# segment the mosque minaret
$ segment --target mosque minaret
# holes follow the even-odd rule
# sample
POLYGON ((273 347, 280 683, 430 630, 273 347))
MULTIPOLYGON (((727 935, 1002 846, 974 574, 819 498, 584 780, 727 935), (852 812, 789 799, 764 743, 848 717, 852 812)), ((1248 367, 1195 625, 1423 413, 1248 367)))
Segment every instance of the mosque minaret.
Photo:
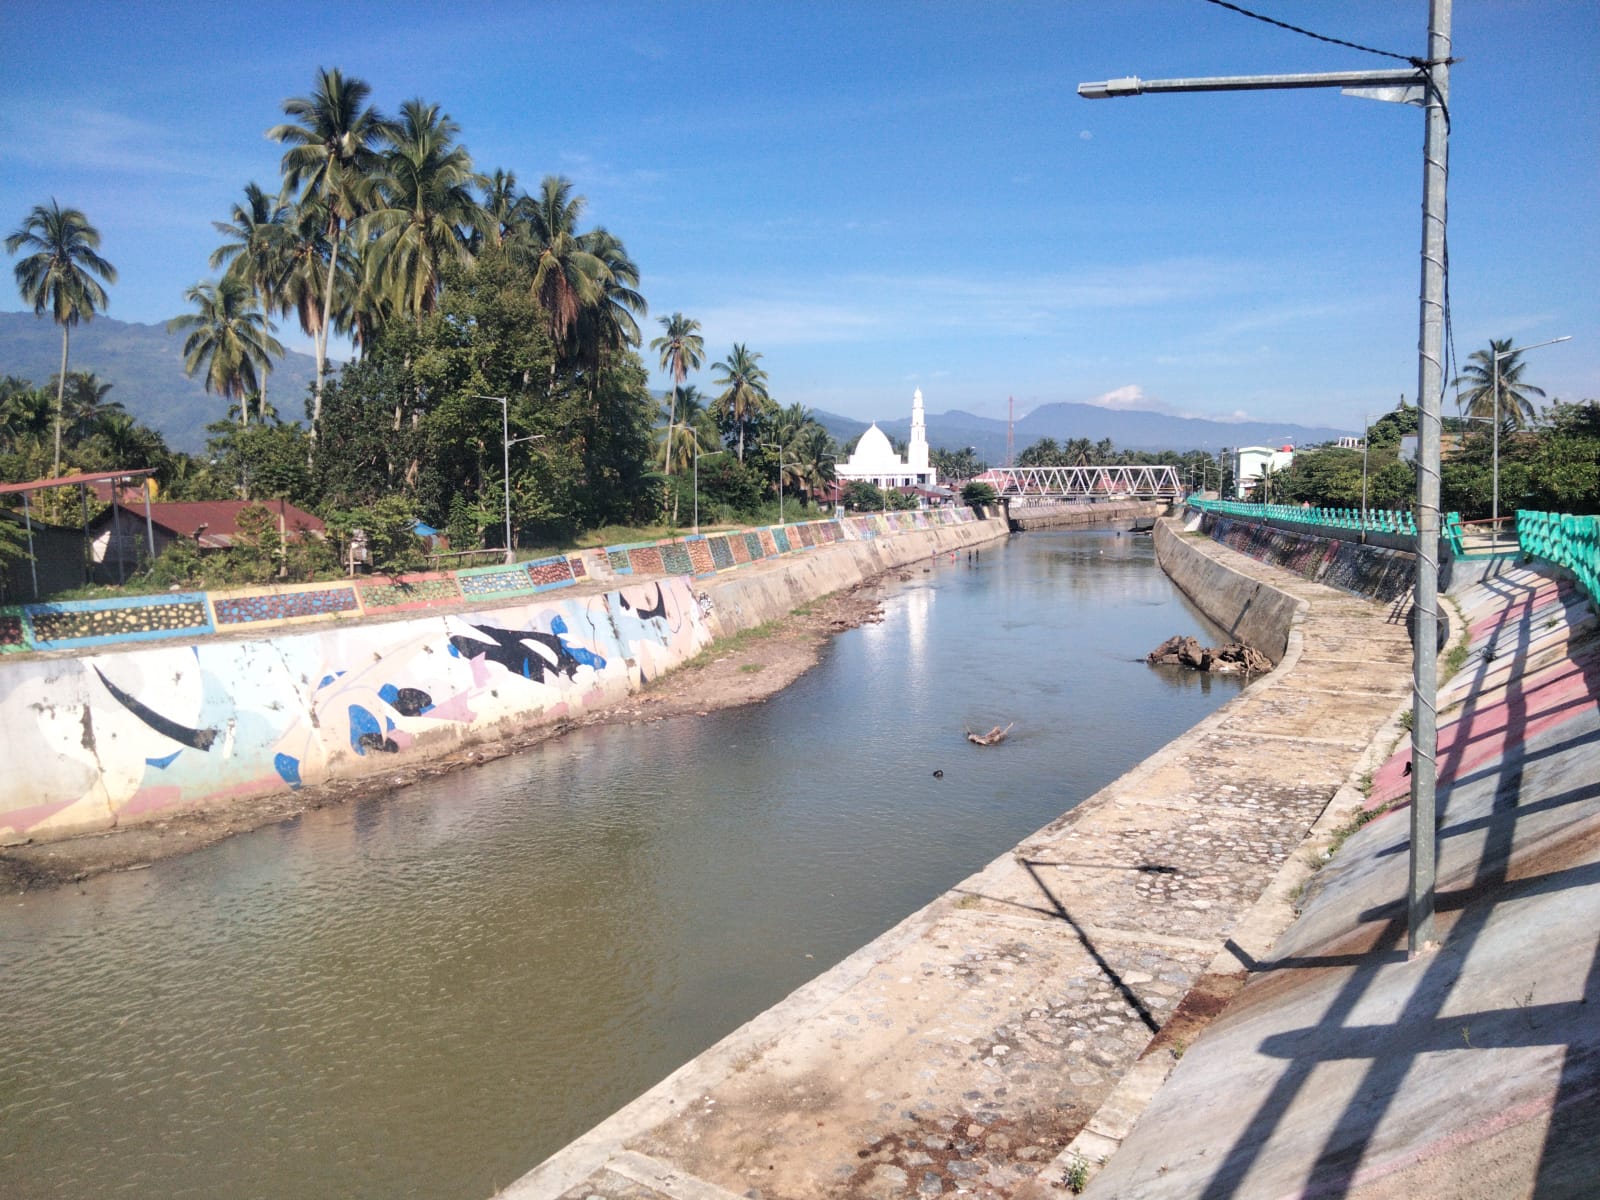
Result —
POLYGON ((914 393, 907 457, 903 459, 895 452, 888 436, 874 423, 860 438, 849 460, 836 466, 836 474, 841 483, 862 479, 881 488, 915 487, 932 488, 936 483, 936 470, 931 467, 922 391, 918 388, 914 393))

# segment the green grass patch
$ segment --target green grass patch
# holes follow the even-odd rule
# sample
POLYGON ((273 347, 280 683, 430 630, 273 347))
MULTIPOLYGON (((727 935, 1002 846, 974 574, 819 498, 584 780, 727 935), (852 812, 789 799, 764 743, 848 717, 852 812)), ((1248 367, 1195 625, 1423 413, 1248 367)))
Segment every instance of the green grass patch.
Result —
MULTIPOLYGON (((1394 802, 1389 802, 1372 809, 1364 809, 1356 814, 1351 820, 1335 831, 1324 861, 1330 860, 1339 853, 1346 841, 1368 823, 1391 810, 1394 806, 1394 802)), ((1367 786, 1370 791, 1370 781, 1367 786)))
POLYGON ((765 664, 761 663, 747 663, 740 666, 739 670, 743 673, 757 673, 764 669, 765 664))

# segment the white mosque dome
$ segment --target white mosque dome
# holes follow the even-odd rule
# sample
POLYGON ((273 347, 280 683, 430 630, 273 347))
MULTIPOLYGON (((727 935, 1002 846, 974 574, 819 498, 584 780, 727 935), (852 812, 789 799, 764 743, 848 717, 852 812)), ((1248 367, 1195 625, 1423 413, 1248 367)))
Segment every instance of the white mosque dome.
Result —
POLYGON ((900 467, 900 460, 886 434, 874 423, 859 439, 850 460, 850 466, 868 470, 894 470, 900 467))

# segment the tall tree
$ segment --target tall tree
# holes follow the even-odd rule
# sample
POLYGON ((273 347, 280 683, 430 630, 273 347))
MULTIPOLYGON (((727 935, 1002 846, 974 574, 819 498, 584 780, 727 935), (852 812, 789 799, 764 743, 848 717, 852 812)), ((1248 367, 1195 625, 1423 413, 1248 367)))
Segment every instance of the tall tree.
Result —
POLYGON ((1512 350, 1513 339, 1491 339, 1490 349, 1474 351, 1469 358, 1469 364, 1451 385, 1459 389, 1465 384, 1467 391, 1458 394, 1458 404, 1465 415, 1486 419, 1498 418, 1520 428, 1531 424, 1534 416, 1533 396, 1544 398, 1544 391, 1522 381, 1524 365, 1517 352, 1512 350), (1503 356, 1496 371, 1495 356, 1503 356), (1498 399, 1495 390, 1496 378, 1499 386, 1498 399))
POLYGON ((737 430, 738 458, 743 463, 746 428, 770 401, 766 372, 758 365, 762 355, 750 352, 744 344, 735 344, 727 359, 713 365, 713 370, 722 373, 716 381, 724 387, 716 402, 718 409, 737 430))
POLYGON ((55 419, 53 474, 60 475, 62 411, 67 376, 70 328, 81 320, 87 322, 108 303, 106 292, 96 276, 108 283, 115 283, 118 275, 113 265, 99 255, 100 234, 79 209, 62 209, 53 197, 48 206, 37 205, 5 242, 8 253, 15 254, 26 248, 35 252, 17 262, 14 273, 23 301, 33 306, 36 315, 43 315, 47 307, 62 330, 62 352, 58 383, 55 419))
POLYGON ((372 88, 360 79, 346 79, 338 69, 319 68, 311 95, 286 99, 282 109, 293 121, 268 129, 267 137, 289 146, 281 162, 286 190, 301 189, 301 201, 314 197, 321 204, 328 259, 313 337, 317 362, 310 435, 315 440, 326 370, 328 335, 331 327, 341 242, 344 230, 367 210, 379 161, 377 147, 391 132, 394 126, 367 102, 372 88))
POLYGON ((605 267, 585 245, 577 226, 586 203, 584 197, 572 195, 572 183, 563 177, 545 177, 537 194, 522 198, 519 214, 520 221, 512 242, 514 254, 532 273, 532 290, 545 314, 547 334, 559 357, 568 355, 570 337, 582 310, 597 301, 605 267))
POLYGON ((283 347, 271 336, 268 320, 241 281, 225 275, 218 283, 203 282, 188 290, 185 297, 196 306, 197 312, 178 316, 167 322, 169 332, 189 331, 183 346, 186 373, 192 376, 203 368, 205 389, 240 403, 240 425, 248 425, 248 394, 260 391, 260 382, 271 369, 271 358, 283 355, 283 347))
POLYGON ((469 233, 486 225, 487 216, 471 190, 486 183, 474 170, 470 153, 456 140, 460 127, 435 105, 416 99, 404 103, 398 120, 388 134, 389 148, 384 154, 376 188, 376 206, 358 225, 362 243, 372 239, 376 252, 370 268, 380 272, 382 288, 400 313, 417 321, 435 309, 441 283, 441 266, 448 261, 463 263, 470 258, 469 233))
MULTIPOLYGON (((672 430, 676 422, 676 391, 684 385, 690 372, 700 369, 704 361, 702 336, 698 332, 700 325, 698 321, 686 317, 680 312, 675 312, 669 317, 658 318, 665 332, 651 341, 650 348, 657 351, 661 368, 670 374, 675 385, 670 404, 667 447, 670 453, 672 430)), ((664 471, 671 474, 669 453, 664 460, 664 471)))

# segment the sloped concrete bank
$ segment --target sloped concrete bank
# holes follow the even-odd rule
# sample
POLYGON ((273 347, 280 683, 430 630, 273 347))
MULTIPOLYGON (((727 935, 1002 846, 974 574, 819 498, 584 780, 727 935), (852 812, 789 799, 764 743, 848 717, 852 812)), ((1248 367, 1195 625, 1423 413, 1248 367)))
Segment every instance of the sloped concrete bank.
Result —
POLYGON ((1306 891, 1302 914, 1268 953, 1258 953, 1242 991, 1187 1053, 1086 1195, 1103 1198, 1358 1196, 1371 1198, 1574 1197, 1595 1195, 1600 1143, 1600 639, 1593 610, 1571 586, 1523 567, 1503 565, 1457 593, 1470 641, 1465 667, 1439 689, 1437 950, 1407 960, 1405 914, 1409 846, 1407 741, 1375 769, 1367 806, 1396 805, 1351 835, 1306 891))
POLYGON ((781 617, 798 605, 934 554, 958 551, 1008 535, 1004 522, 992 518, 835 543, 710 576, 624 577, 606 591, 594 586, 380 622, 348 622, 278 628, 268 636, 209 638, 0 659, 0 745, 13 769, 0 793, 0 839, 40 841, 162 818, 185 809, 222 805, 445 756, 531 725, 547 725, 613 704, 721 638, 781 617))
POLYGON ((1277 589, 1282 651, 1278 668, 1169 746, 705 1052, 507 1189, 512 1198, 762 1197, 1057 1196, 1079 1153, 1103 1154, 1121 1138, 1184 1047, 1293 916, 1283 870, 1335 795, 1371 764, 1369 746, 1405 703, 1411 658, 1405 632, 1384 607, 1310 582, 1203 540, 1192 545, 1221 582, 1230 575, 1277 589))

